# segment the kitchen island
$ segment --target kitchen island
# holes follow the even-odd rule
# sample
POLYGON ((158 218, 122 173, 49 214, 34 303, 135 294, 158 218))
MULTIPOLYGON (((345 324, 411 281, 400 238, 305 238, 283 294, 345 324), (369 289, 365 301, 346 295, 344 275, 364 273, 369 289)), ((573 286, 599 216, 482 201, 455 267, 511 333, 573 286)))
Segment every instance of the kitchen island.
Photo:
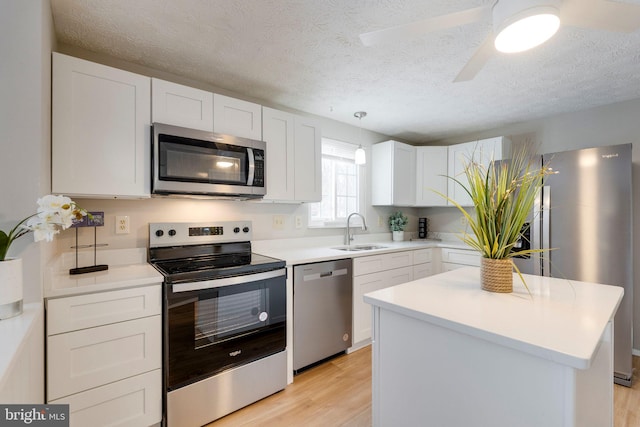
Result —
POLYGON ((480 290, 480 268, 467 267, 366 294, 363 300, 373 306, 373 426, 404 425, 455 426, 598 427, 613 426, 613 318, 623 295, 623 289, 619 287, 525 275, 530 295, 518 277, 514 274, 514 292, 510 294, 491 293, 480 290))

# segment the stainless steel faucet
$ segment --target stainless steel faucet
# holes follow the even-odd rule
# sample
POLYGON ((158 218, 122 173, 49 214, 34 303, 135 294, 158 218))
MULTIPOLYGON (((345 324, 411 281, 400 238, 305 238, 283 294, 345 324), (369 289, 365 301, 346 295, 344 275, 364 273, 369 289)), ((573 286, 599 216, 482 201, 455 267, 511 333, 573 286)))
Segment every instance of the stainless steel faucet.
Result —
POLYGON ((350 221, 351 217, 355 215, 359 216, 362 220, 362 230, 367 230, 366 222, 364 216, 356 212, 354 212, 349 215, 347 219, 347 223, 345 239, 345 245, 350 245, 351 241, 353 241, 355 237, 351 234, 350 221))

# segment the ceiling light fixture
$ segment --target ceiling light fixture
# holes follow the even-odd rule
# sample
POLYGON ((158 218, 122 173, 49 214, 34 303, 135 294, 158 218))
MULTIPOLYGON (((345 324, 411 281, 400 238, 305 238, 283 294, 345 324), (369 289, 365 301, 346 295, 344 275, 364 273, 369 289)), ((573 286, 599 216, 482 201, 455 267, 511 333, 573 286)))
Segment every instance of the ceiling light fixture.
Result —
POLYGON ((497 34, 494 43, 497 50, 504 53, 515 53, 525 51, 535 47, 549 40, 557 31, 560 25, 559 12, 556 6, 557 1, 551 0, 503 0, 496 3, 493 10, 494 33, 497 34))
POLYGON ((363 117, 366 117, 367 113, 363 111, 359 111, 354 113, 354 117, 359 118, 359 140, 360 144, 358 148, 356 149, 355 154, 355 165, 361 165, 366 164, 366 154, 364 149, 361 144, 362 138, 362 132, 361 121, 363 117))

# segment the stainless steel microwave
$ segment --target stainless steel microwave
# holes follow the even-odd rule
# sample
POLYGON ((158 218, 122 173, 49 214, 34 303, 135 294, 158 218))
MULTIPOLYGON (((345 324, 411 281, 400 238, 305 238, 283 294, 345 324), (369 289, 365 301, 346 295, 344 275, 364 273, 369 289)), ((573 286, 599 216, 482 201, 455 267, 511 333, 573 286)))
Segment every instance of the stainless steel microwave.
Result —
POLYGON ((152 194, 157 195, 208 196, 239 198, 262 198, 265 194, 265 142, 232 136, 219 134, 158 123, 153 123, 152 158, 152 194))

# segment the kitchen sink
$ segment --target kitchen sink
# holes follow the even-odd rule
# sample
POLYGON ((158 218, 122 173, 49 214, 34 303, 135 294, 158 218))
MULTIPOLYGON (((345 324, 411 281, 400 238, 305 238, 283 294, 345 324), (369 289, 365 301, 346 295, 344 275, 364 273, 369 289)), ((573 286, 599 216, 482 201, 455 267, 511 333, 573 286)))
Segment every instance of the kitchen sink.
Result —
POLYGON ((354 245, 352 246, 347 246, 332 248, 334 249, 346 251, 362 251, 367 250, 382 249, 386 248, 386 246, 374 245, 354 245))

